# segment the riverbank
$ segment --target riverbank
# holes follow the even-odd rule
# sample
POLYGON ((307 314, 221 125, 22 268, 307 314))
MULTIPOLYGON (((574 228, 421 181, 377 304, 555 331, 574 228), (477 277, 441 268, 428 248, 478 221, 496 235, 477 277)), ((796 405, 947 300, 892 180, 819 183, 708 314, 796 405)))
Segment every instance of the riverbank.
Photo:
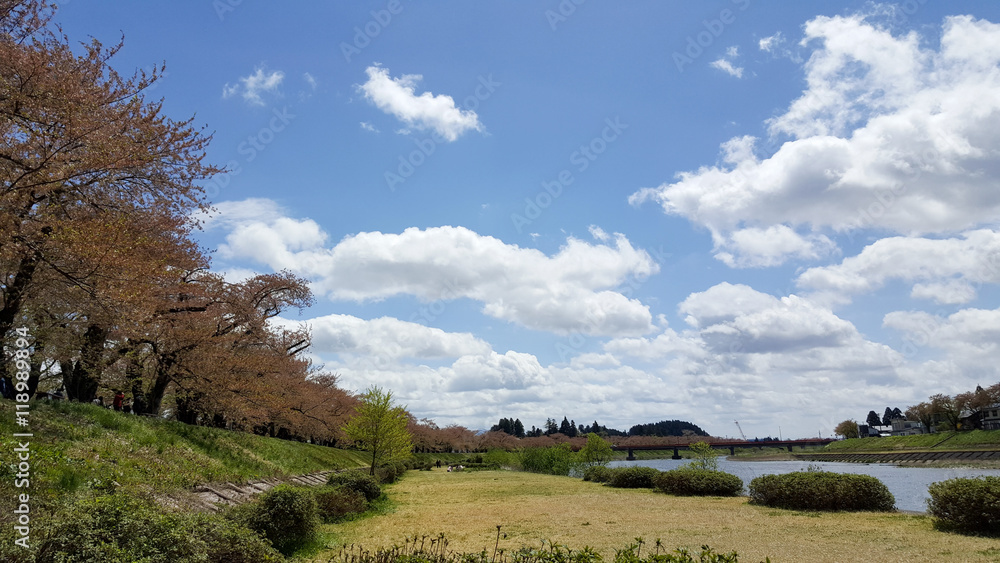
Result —
MULTIPOLYGON (((648 490, 615 489, 573 478, 502 471, 448 473, 443 470, 407 473, 403 480, 387 489, 396 509, 391 513, 325 527, 339 545, 359 544, 369 549, 401 543, 405 537, 445 534, 452 550, 473 552, 493 550, 498 524, 507 536, 499 545, 508 551, 524 545, 538 547, 543 539, 578 549, 587 545, 608 556, 640 536, 651 546, 658 538, 668 547, 709 545, 718 551, 737 550, 741 561, 758 561, 770 556, 772 561, 1000 561, 1000 550, 996 539, 968 537, 936 531, 929 516, 898 513, 820 513, 792 511, 750 506, 745 497, 727 498, 674 497, 648 490)), ((337 552, 335 548, 317 555, 314 561, 324 561, 337 552)))
POLYGON ((911 452, 858 452, 840 453, 818 452, 792 454, 796 460, 857 463, 879 463, 919 467, 923 466, 944 467, 960 467, 965 466, 987 468, 994 468, 1000 466, 1000 451, 913 451, 911 452))
MULTIPOLYGON (((95 488, 117 488, 149 495, 163 496, 188 490, 197 485, 216 483, 246 483, 252 480, 267 479, 287 480, 293 476, 365 465, 366 459, 363 453, 243 433, 121 413, 91 405, 64 401, 54 402, 38 401, 32 403, 30 453, 32 463, 31 488, 32 509, 42 509, 76 493, 95 488)), ((0 510, 12 515, 17 492, 11 464, 0 464, 0 510)), ((20 431, 16 425, 12 401, 0 400, 0 433, 8 437, 20 431)), ((0 441, 0 459, 14 459, 15 441, 6 439, 0 441)))
POLYGON ((833 453, 877 452, 922 451, 977 451, 1000 450, 1000 430, 974 430, 966 432, 942 432, 909 436, 900 436, 877 438, 859 438, 842 440, 830 443, 821 451, 833 453))

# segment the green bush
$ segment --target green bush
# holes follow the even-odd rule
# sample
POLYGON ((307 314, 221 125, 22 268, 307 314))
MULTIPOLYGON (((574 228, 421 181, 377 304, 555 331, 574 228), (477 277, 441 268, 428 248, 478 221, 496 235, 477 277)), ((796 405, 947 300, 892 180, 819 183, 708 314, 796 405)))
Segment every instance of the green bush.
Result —
POLYGON ((85 498, 57 511, 41 530, 38 539, 32 534, 32 548, 27 550, 13 544, 13 538, 6 533, 0 534, 0 560, 16 563, 80 563, 98 561, 105 563, 165 562, 190 563, 277 563, 285 560, 266 541, 251 530, 213 514, 188 515, 168 513, 145 500, 119 493, 112 495, 85 498))
POLYGON ((929 488, 928 512, 937 519, 936 524, 940 527, 966 533, 990 535, 1000 535, 1000 477, 992 476, 981 476, 973 478, 956 478, 931 484, 929 488))
POLYGON ((518 455, 516 453, 500 449, 492 449, 483 455, 483 464, 491 469, 498 469, 511 468, 516 469, 520 467, 518 455))
POLYGON ((404 474, 407 469, 406 465, 401 462, 394 462, 376 468, 375 475, 379 483, 384 484, 390 484, 394 483, 404 474))
POLYGON ((743 492, 743 482, 739 477, 725 472, 699 469, 693 469, 684 467, 669 471, 663 472, 653 478, 654 488, 668 494, 683 496, 737 496, 743 492))
POLYGON ((284 557, 278 552, 262 537, 250 529, 240 526, 217 515, 209 515, 201 514, 193 517, 195 533, 207 543, 205 549, 208 563, 277 563, 285 561, 284 557))
POLYGON ((654 478, 662 472, 652 467, 635 466, 614 469, 606 485, 618 488, 652 488, 654 478))
POLYGON ((562 443, 551 447, 535 447, 523 449, 520 453, 520 465, 524 471, 556 475, 568 475, 577 461, 569 443, 562 443))
POLYGON ((365 472, 358 470, 352 470, 331 475, 328 480, 327 484, 333 486, 340 486, 363 493, 366 501, 372 502, 382 494, 382 492, 377 479, 365 472))
POLYGON ((319 516, 317 503, 313 491, 306 488, 287 485, 279 485, 262 494, 258 499, 246 505, 240 513, 244 518, 245 525, 263 536, 279 551, 287 555, 300 546, 315 539, 319 528, 319 516))
POLYGON ((583 473, 583 481, 590 481, 600 483, 605 483, 609 481, 614 470, 605 466, 592 466, 586 468, 583 473))
POLYGON ((872 476, 814 471, 806 471, 777 475, 765 475, 753 479, 749 486, 751 503, 770 507, 805 510, 850 511, 894 511, 895 499, 882 482, 872 476))
POLYGON ((364 496, 361 492, 341 486, 326 486, 314 491, 320 517, 325 522, 330 523, 339 521, 350 515, 364 512, 367 508, 368 504, 364 496))

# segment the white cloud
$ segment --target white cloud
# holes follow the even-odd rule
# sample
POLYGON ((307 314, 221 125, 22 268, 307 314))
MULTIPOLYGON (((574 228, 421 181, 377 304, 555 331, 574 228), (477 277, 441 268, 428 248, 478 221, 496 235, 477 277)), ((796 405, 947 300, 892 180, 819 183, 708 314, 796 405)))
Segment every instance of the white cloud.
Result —
POLYGON ((736 67, 728 60, 721 58, 709 63, 712 67, 722 71, 736 78, 741 78, 744 70, 742 67, 736 67))
POLYGON ((441 94, 437 95, 427 92, 417 95, 414 89, 423 76, 411 74, 392 79, 388 70, 376 65, 367 68, 368 81, 359 87, 366 98, 382 111, 393 115, 408 127, 423 130, 432 130, 448 142, 453 141, 466 132, 472 130, 481 131, 483 127, 474 111, 457 108, 451 96, 441 94))
POLYGON ((771 52, 779 46, 784 43, 784 39, 780 31, 774 34, 774 35, 760 39, 758 45, 760 50, 767 52, 771 52))
POLYGON ((918 283, 914 285, 911 291, 911 297, 915 299, 922 299, 931 300, 938 304, 947 304, 951 305, 968 303, 976 297, 976 290, 972 285, 963 280, 949 280, 945 282, 925 283, 918 283))
MULTIPOLYGON (((468 355, 483 355, 491 352, 490 345, 468 333, 452 333, 415 323, 387 317, 366 320, 349 315, 332 314, 310 319, 305 323, 310 327, 312 336, 312 348, 314 352, 356 355, 370 357, 379 365, 405 358, 456 358, 468 355)), ((300 322, 287 319, 277 319, 276 324, 283 326, 297 326, 300 322)))
POLYGON ((371 132, 378 133, 379 131, 372 123, 368 122, 360 122, 360 126, 363 130, 371 132))
POLYGON ((948 393, 972 390, 977 383, 985 386, 1000 380, 1000 309, 964 309, 946 317, 918 311, 897 311, 885 315, 883 325, 903 333, 905 343, 901 350, 909 356, 916 357, 927 354, 928 348, 945 352, 941 359, 931 359, 909 368, 915 378, 927 378, 929 373, 937 372, 938 376, 935 381, 948 387, 948 393))
POLYGON ((218 228, 226 228, 230 229, 238 225, 250 222, 269 222, 284 216, 285 210, 273 200, 265 198, 249 198, 241 201, 225 201, 213 204, 211 211, 207 212, 198 211, 192 214, 192 219, 197 220, 206 231, 218 228))
POLYGON ((303 74, 303 78, 309 86, 311 91, 315 91, 318 85, 317 80, 309 73, 307 72, 303 74))
POLYGON ((223 99, 227 99, 241 93, 243 100, 252 105, 261 106, 265 104, 261 94, 265 93, 276 94, 280 85, 284 78, 284 73, 280 71, 266 72, 263 66, 255 68, 252 74, 239 78, 238 83, 233 85, 228 83, 224 86, 222 95, 223 99))
POLYGON ((766 267, 779 265, 790 258, 815 260, 827 256, 836 250, 836 245, 826 236, 816 234, 805 236, 799 234, 786 225, 772 225, 766 228, 747 228, 736 230, 728 234, 726 239, 716 241, 717 252, 714 256, 731 267, 766 267))
POLYGON ((258 200, 249 205, 230 204, 226 207, 245 211, 248 216, 260 212, 265 219, 229 223, 230 231, 218 254, 229 260, 246 259, 269 265, 273 270, 286 269, 313 280, 313 290, 339 300, 368 301, 408 294, 428 302, 467 298, 481 302, 486 315, 539 330, 568 333, 638 335, 652 330, 652 318, 647 306, 616 290, 634 277, 644 279, 660 269, 645 250, 635 249, 622 234, 607 235, 595 245, 570 237, 558 252, 550 256, 534 249, 521 248, 461 227, 411 228, 397 234, 370 232, 348 236, 331 248, 326 247, 327 234, 311 219, 294 219, 259 210, 268 208, 258 200))
MULTIPOLYGON (((995 69, 1000 60, 1000 26, 961 15, 944 20, 939 50, 934 50, 915 33, 896 36, 857 17, 817 17, 806 24, 802 45, 813 49, 804 66, 807 88, 786 110, 767 123, 772 137, 788 140, 761 155, 755 137, 737 137, 722 144, 722 163, 679 174, 675 181, 638 191, 629 198, 633 205, 655 200, 669 214, 682 216, 709 229, 720 248, 741 229, 764 229, 780 224, 805 236, 825 231, 842 232, 863 228, 881 229, 908 235, 923 233, 950 233, 992 223, 1000 212, 1000 192, 993 186, 1000 159, 1000 75, 995 69)), ((719 257, 737 265, 743 263, 731 248, 722 248, 719 257)), ((787 257, 801 257, 801 247, 792 244, 787 257)), ((774 265, 782 259, 777 254, 767 260, 774 265)))
POLYGON ((736 78, 742 78, 744 68, 741 67, 737 67, 732 63, 739 55, 738 46, 731 46, 726 49, 726 55, 710 63, 712 67, 722 71, 736 78))
POLYGON ((893 279, 915 284, 911 294, 915 298, 932 299, 939 303, 966 303, 976 297, 975 287, 984 283, 1000 283, 1000 234, 991 230, 977 230, 964 233, 961 238, 934 239, 915 237, 892 237, 881 239, 868 246, 859 254, 845 259, 839 264, 808 269, 800 275, 796 282, 798 286, 825 295, 835 301, 847 301, 853 295, 870 292, 879 289, 893 279))
POLYGON ((695 328, 704 328, 721 323, 732 322, 739 315, 763 311, 778 306, 779 300, 773 296, 759 292, 746 285, 723 282, 712 287, 705 291, 693 293, 686 298, 678 307, 680 313, 685 315, 685 322, 695 328))

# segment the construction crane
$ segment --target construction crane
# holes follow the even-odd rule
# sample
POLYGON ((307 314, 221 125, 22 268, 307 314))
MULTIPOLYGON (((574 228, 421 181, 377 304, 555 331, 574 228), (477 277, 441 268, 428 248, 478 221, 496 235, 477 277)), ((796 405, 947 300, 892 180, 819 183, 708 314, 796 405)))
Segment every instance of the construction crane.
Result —
POLYGON ((738 421, 734 421, 737 426, 738 429, 743 440, 746 441, 748 440, 742 430, 738 421))

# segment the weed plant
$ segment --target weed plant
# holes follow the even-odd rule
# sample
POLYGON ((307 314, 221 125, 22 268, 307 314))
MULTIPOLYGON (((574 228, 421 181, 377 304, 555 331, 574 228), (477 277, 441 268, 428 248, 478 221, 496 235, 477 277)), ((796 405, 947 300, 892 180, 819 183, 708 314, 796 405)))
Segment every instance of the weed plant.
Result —
MULTIPOLYGON (((447 538, 443 534, 436 536, 416 536, 406 539, 403 544, 388 548, 369 550, 357 545, 345 546, 334 557, 327 559, 325 563, 603 563, 604 559, 599 553, 588 547, 574 550, 567 546, 543 541, 539 548, 527 547, 509 551, 498 548, 501 537, 500 526, 497 526, 497 542, 492 553, 485 550, 478 552, 462 553, 449 550, 447 538)), ((642 553, 644 542, 643 538, 635 538, 636 542, 616 551, 612 563, 739 563, 737 552, 718 553, 705 544, 697 553, 682 547, 669 553, 658 538, 652 548, 642 553)))

